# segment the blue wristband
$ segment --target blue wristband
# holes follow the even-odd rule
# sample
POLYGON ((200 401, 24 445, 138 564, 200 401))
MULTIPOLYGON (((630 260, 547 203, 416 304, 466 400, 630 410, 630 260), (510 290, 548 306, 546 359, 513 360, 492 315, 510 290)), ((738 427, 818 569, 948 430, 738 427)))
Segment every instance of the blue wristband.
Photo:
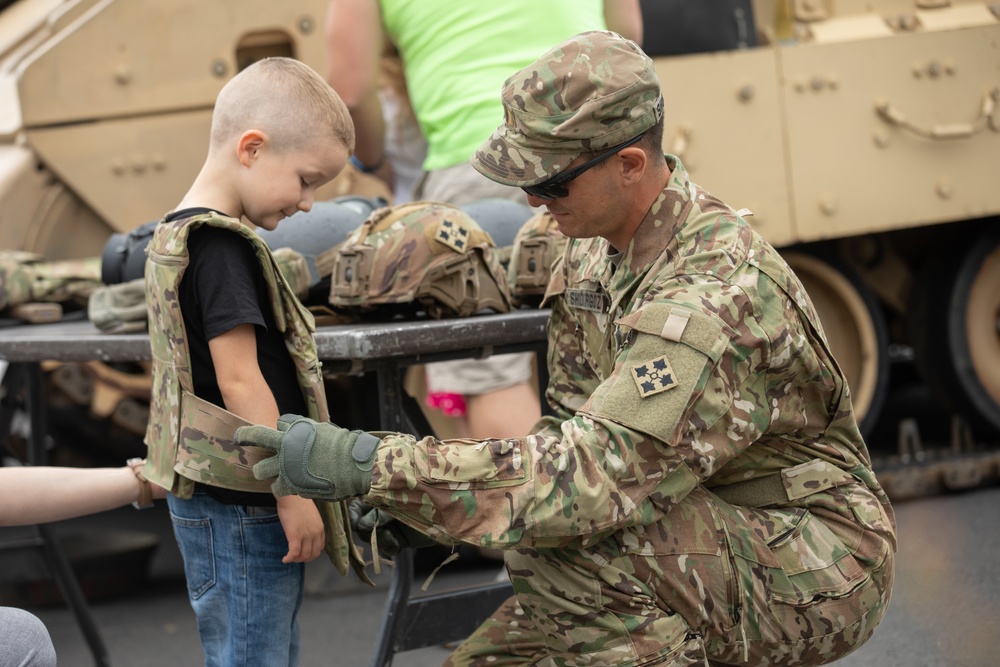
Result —
POLYGON ((356 155, 351 155, 349 159, 352 166, 359 171, 366 174, 375 172, 383 166, 384 162, 384 158, 380 160, 377 164, 370 166, 365 165, 356 155))

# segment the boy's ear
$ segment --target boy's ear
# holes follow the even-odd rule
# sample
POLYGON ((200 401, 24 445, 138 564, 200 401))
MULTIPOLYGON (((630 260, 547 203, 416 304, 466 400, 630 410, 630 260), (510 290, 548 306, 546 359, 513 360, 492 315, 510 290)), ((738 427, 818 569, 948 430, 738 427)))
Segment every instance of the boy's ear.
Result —
POLYGON ((267 142, 267 136, 260 130, 251 129, 246 131, 239 137, 237 145, 237 155, 240 162, 245 166, 249 166, 257 158, 259 151, 267 142))

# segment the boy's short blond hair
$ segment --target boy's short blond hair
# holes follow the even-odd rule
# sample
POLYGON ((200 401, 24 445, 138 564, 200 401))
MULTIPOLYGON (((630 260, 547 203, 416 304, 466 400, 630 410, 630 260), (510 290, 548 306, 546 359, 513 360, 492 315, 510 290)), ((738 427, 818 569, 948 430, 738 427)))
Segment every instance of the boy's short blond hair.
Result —
POLYGON ((211 129, 211 147, 215 149, 250 129, 257 129, 266 133, 278 149, 298 147, 326 137, 336 140, 353 153, 355 141, 354 126, 346 106, 338 95, 321 76, 301 61, 285 57, 271 57, 255 62, 234 76, 221 90, 216 100, 211 129))

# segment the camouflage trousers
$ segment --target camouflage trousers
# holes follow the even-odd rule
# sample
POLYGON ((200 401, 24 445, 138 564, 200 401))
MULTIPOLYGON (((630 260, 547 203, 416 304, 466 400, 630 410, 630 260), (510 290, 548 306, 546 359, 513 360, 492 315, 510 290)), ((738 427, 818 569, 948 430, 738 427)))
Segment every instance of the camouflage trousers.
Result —
MULTIPOLYGON (((859 647, 870 637, 888 607, 893 577, 894 547, 881 531, 878 517, 867 526, 860 513, 797 509, 761 510, 731 506, 700 488, 656 525, 627 529, 588 549, 522 549, 505 552, 505 562, 516 593, 451 655, 447 667, 523 665, 555 666, 816 665, 828 663, 859 647)), ((843 495, 843 488, 827 495, 843 495)))

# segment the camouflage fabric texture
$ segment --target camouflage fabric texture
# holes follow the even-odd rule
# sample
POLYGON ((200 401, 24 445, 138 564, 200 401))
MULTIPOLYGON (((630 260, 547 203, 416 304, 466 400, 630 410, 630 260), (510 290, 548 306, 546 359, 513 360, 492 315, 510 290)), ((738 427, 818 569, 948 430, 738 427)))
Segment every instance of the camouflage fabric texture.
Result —
MULTIPOLYGON (((127 282, 110 285, 100 285, 91 292, 88 302, 88 319, 104 333, 129 333, 147 331, 148 317, 146 299, 145 278, 138 278, 127 282)), ((305 298, 314 282, 307 259, 300 253, 290 248, 277 248, 272 252, 275 262, 285 283, 295 296, 300 299, 305 298)))
POLYGON ((129 333, 147 331, 148 315, 145 294, 145 278, 138 278, 127 282, 110 285, 104 285, 94 290, 88 302, 88 319, 104 333, 129 333))
MULTIPOLYGON (((490 197, 472 201, 462 205, 461 209, 476 221, 482 229, 488 233, 495 245, 495 252, 502 267, 507 269, 515 237, 523 225, 535 214, 534 210, 525 203, 497 197, 490 197)), ((479 176, 477 172, 469 168, 466 172, 479 176)), ((508 188, 503 189, 514 192, 508 188)))
MULTIPOLYGON (((311 417, 324 422, 329 419, 323 378, 313 335, 315 328, 313 317, 291 291, 273 255, 259 235, 238 220, 211 212, 158 224, 148 248, 145 274, 152 359, 152 386, 150 412, 145 441, 149 449, 145 469, 146 478, 182 498, 190 498, 195 482, 238 490, 270 492, 270 486, 253 478, 252 465, 268 455, 265 449, 237 446, 231 439, 236 428, 247 423, 239 417, 194 396, 190 356, 184 322, 177 295, 188 261, 187 241, 191 230, 206 224, 239 233, 253 245, 269 289, 276 327, 283 333, 311 417)), ((316 502, 326 529, 326 552, 342 575, 351 567, 367 582, 360 551, 351 540, 346 503, 316 502)))
POLYGON ((562 171, 580 154, 613 147, 641 134, 657 123, 663 114, 663 100, 652 60, 645 56, 637 44, 608 31, 594 31, 581 34, 555 47, 530 65, 508 78, 501 91, 505 120, 472 156, 473 167, 489 178, 507 185, 522 186, 540 183, 562 171))
POLYGON ((573 239, 555 267, 546 299, 550 306, 548 402, 556 414, 539 422, 534 435, 519 439, 475 441, 387 436, 379 448, 367 501, 439 540, 502 548, 516 596, 455 652, 448 664, 654 665, 723 664, 758 665, 816 665, 829 662, 863 645, 883 617, 890 599, 896 543, 893 509, 874 475, 852 408, 849 391, 804 288, 781 258, 735 211, 690 181, 679 159, 667 157, 673 173, 626 249, 615 254, 604 239, 573 239))
POLYGON ((546 210, 540 210, 523 224, 516 234, 512 245, 507 272, 508 288, 515 305, 537 305, 541 302, 550 278, 552 266, 558 257, 564 252, 569 239, 560 232, 553 216, 546 210))
POLYGON ((85 305, 91 293, 100 286, 100 258, 95 257, 69 260, 46 261, 43 256, 23 251, 0 250, 0 311, 26 303, 37 302, 59 303, 74 302, 85 305))
POLYGON ((292 293, 300 300, 305 298, 308 293, 313 281, 307 259, 299 252, 291 248, 277 248, 272 251, 275 263, 284 282, 292 293))
POLYGON ((330 305, 370 313, 380 310, 386 313, 423 309, 430 317, 467 316, 486 308, 505 313, 512 308, 505 277, 492 238, 469 215, 458 208, 445 203, 420 201, 377 209, 335 249, 330 296, 330 305))

